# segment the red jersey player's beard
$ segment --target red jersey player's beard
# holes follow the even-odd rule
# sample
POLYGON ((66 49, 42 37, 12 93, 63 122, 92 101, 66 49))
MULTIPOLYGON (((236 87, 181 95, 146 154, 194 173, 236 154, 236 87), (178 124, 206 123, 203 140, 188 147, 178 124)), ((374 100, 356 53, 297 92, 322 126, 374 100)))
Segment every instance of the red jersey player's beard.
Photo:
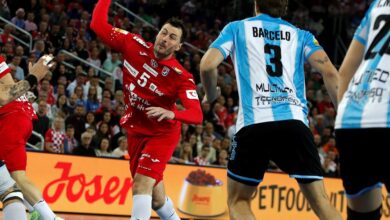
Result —
POLYGON ((161 59, 166 59, 171 57, 173 54, 175 50, 174 51, 174 47, 166 48, 168 47, 162 47, 158 45, 157 45, 155 46, 154 47, 154 53, 156 57, 157 58, 163 60, 161 59))

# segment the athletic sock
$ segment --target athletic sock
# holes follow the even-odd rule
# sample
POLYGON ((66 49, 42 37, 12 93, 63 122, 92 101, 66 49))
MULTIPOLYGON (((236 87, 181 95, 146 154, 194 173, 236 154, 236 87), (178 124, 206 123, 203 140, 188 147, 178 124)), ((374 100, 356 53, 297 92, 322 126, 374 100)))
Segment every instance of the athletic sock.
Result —
POLYGON ((45 201, 43 200, 41 200, 37 202, 33 207, 41 216, 44 220, 53 220, 56 216, 45 201))
POLYGON ((149 220, 151 216, 152 208, 151 209, 152 200, 152 196, 150 195, 134 195, 133 198, 133 207, 131 216, 131 220, 149 220))
POLYGON ((175 210, 172 202, 170 198, 168 197, 166 197, 166 200, 164 204, 160 209, 156 210, 156 212, 162 220, 180 220, 180 219, 175 210))

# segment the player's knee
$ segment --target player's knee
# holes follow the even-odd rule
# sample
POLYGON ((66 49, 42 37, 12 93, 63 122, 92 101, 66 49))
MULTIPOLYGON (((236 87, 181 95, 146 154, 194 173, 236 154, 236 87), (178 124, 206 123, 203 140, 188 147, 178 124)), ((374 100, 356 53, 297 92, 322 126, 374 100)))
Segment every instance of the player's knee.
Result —
POLYGON ((152 178, 147 176, 137 174, 134 180, 132 188, 133 195, 146 194, 147 194, 151 195, 153 190, 154 185, 156 181, 152 178))
POLYGON ((11 203, 15 202, 19 202, 23 203, 24 199, 22 192, 19 189, 15 184, 14 186, 10 188, 4 192, 0 195, 0 199, 3 204, 4 207, 11 203))
POLYGON ((166 201, 165 197, 158 198, 154 196, 153 195, 152 204, 152 208, 153 210, 157 210, 161 208, 164 205, 166 201))
POLYGON ((347 208, 347 220, 380 220, 381 216, 381 212, 382 204, 380 207, 373 211, 364 213, 358 212, 353 210, 348 207, 347 208))

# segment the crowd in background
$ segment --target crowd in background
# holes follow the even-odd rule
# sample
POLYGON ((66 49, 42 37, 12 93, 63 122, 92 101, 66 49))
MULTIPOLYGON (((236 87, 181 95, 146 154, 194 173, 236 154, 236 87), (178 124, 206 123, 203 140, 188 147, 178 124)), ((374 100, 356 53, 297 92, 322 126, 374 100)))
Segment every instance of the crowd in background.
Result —
MULTIPOLYGON (((1 24, 2 31, 0 35, 0 52, 6 58, 15 81, 23 80, 28 73, 28 62, 34 62, 45 53, 55 54, 57 63, 56 68, 42 80, 35 93, 34 106, 39 119, 33 122, 33 130, 46 138, 42 150, 48 152, 103 157, 128 158, 126 131, 119 126, 119 121, 124 112, 124 96, 122 90, 122 56, 104 45, 89 28, 92 10, 96 0, 47 0, 13 1, 0 0, 0 15, 18 27, 30 33, 33 39, 33 46, 31 50, 16 39, 28 41, 27 37, 10 24, 1 24), (100 71, 82 63, 62 52, 63 49, 104 70, 100 71)), ((239 101, 234 70, 228 62, 218 68, 218 83, 223 93, 214 104, 202 104, 204 123, 196 126, 183 124, 181 139, 170 162, 202 165, 211 165, 226 166, 231 139, 235 132, 235 124, 239 101)), ((120 4, 136 13, 141 18, 158 28, 171 16, 180 17, 185 23, 187 35, 185 41, 202 50, 206 50, 227 22, 249 16, 252 1, 160 0, 119 0, 120 4)), ((286 18, 293 24, 313 32, 332 58, 336 36, 340 36, 343 42, 348 44, 369 3, 364 0, 323 0, 291 1, 289 13, 286 18)), ((321 75, 306 66, 305 71, 310 127, 313 133, 324 170, 327 176, 338 176, 338 155, 333 134, 334 121, 336 112, 324 87, 321 75)), ((142 35, 146 41, 153 41, 157 30, 130 16, 118 6, 113 6, 110 12, 110 23, 119 28, 142 35)), ((185 68, 193 74, 197 84, 199 96, 203 96, 199 73, 199 66, 202 53, 196 49, 184 45, 176 56, 185 68)), ((28 142, 40 147, 40 139, 33 135, 28 142)), ((270 162, 270 169, 278 170, 274 164, 270 162)), ((260 148, 261 143, 253 143, 260 148)))

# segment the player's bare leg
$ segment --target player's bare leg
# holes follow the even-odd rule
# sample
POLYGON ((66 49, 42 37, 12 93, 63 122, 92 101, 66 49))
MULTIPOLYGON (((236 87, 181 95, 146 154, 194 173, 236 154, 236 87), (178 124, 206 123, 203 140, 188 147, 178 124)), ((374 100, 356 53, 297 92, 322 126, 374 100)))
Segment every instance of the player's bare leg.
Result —
POLYGON ((149 220, 151 215, 152 207, 152 194, 154 185, 156 181, 156 180, 150 177, 140 174, 137 173, 134 178, 133 189, 132 187, 133 199, 133 204, 131 218, 133 220, 149 220))
POLYGON ((302 192, 305 196, 308 201, 316 214, 319 218, 321 220, 342 220, 342 217, 340 213, 336 210, 334 206, 332 206, 328 197, 325 190, 324 184, 322 180, 316 180, 316 181, 309 183, 300 183, 299 185, 302 192))
POLYGON ((255 217, 251 209, 251 201, 255 192, 256 192, 257 186, 249 186, 242 183, 236 181, 228 177, 228 204, 230 219, 233 220, 243 220, 241 219, 250 220, 255 220, 255 217))
POLYGON ((152 197, 152 209, 156 211, 156 212, 162 220, 180 220, 180 218, 177 214, 175 210, 174 206, 170 198, 166 196, 165 191, 165 189, 163 181, 161 181, 154 187, 152 197))
POLYGON ((11 176, 16 182, 18 186, 21 190, 24 196, 28 203, 30 203, 36 211, 38 211, 42 218, 46 220, 51 220, 55 219, 56 216, 43 199, 42 195, 38 188, 27 178, 25 171, 18 170, 20 171, 15 171, 11 172, 11 176))

